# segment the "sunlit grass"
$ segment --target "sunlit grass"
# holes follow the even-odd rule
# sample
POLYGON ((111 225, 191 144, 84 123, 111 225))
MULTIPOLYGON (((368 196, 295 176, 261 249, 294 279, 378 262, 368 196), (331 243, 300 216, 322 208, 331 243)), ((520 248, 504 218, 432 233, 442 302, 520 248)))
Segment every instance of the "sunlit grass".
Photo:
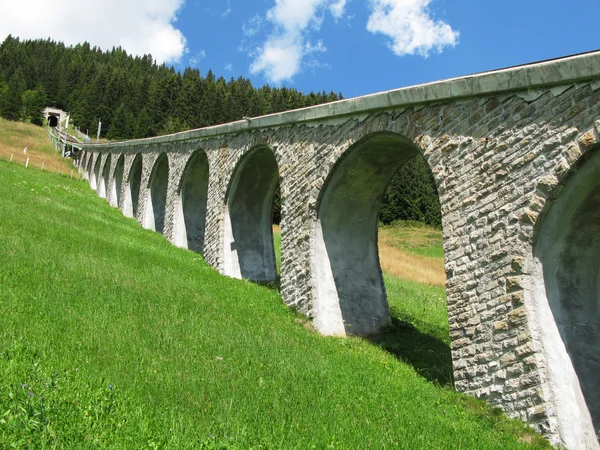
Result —
POLYGON ((397 221, 389 225, 380 225, 379 230, 379 244, 388 245, 413 254, 436 259, 443 259, 442 236, 441 230, 434 228, 422 223, 413 221, 397 221))
POLYGON ((194 253, 171 246, 161 235, 142 229, 135 220, 125 218, 82 183, 0 161, 0 406, 0 448, 213 448, 217 449, 315 448, 506 449, 527 447, 522 441, 534 441, 539 449, 547 444, 520 422, 510 421, 480 402, 455 393, 444 375, 448 363, 421 357, 429 351, 448 354, 448 342, 444 335, 439 289, 400 282, 398 300, 390 300, 396 321, 380 340, 325 338, 306 328, 306 319, 283 305, 277 292, 253 283, 222 277, 194 253))

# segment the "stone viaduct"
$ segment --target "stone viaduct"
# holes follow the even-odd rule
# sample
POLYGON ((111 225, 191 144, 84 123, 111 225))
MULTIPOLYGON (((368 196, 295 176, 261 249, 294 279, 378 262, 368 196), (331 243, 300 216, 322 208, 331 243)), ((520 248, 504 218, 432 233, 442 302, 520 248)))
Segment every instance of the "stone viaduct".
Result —
POLYGON ((284 302, 311 317, 318 332, 330 335, 371 334, 391 321, 377 252, 377 218, 382 193, 396 170, 412 157, 425 157, 437 183, 442 209, 447 299, 456 389, 478 397, 535 426, 553 442, 571 448, 600 448, 596 437, 600 426, 600 129, 600 51, 395 90, 228 124, 147 139, 85 146, 79 169, 99 195, 147 228, 162 233, 172 244, 201 253, 207 262, 224 275, 260 281, 277 279, 270 218, 272 198, 279 179, 281 192, 281 295, 284 302))

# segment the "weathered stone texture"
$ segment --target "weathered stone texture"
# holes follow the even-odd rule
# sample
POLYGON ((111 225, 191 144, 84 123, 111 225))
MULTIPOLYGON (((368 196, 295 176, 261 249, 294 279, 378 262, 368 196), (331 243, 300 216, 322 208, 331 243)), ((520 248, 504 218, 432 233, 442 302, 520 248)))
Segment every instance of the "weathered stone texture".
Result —
POLYGON ((209 163, 209 179, 204 258, 219 271, 223 263, 223 220, 229 184, 242 157, 256 146, 267 146, 275 153, 281 182, 282 224, 281 292, 284 303, 314 317, 311 247, 321 192, 337 162, 361 139, 378 132, 397 133, 409 139, 428 161, 438 187, 442 209, 448 311, 456 389, 477 396, 503 409, 509 415, 530 422, 556 443, 560 442, 555 423, 556 410, 546 384, 545 363, 538 336, 531 330, 530 279, 535 227, 547 201, 560 190, 560 182, 585 153, 598 147, 600 127, 600 83, 595 82, 575 83, 515 92, 504 92, 415 105, 403 105, 385 110, 296 124, 287 124, 156 144, 152 140, 134 141, 126 145, 87 146, 81 167, 88 180, 99 156, 103 163, 112 151, 110 177, 112 181, 119 156, 125 154, 121 199, 129 187, 129 174, 135 154, 143 154, 143 171, 137 220, 144 225, 149 180, 155 161, 161 153, 168 153, 169 179, 164 236, 172 241, 183 170, 194 151, 206 151, 209 163))

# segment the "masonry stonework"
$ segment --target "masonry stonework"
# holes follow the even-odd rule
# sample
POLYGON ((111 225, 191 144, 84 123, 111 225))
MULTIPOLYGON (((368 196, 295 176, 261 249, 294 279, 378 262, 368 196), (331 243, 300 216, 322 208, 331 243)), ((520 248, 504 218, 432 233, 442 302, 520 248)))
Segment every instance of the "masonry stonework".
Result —
MULTIPOLYGON (((340 163, 359 148, 368 155, 379 142, 385 142, 392 152, 418 152, 428 161, 438 188, 442 210, 447 300, 456 389, 481 398, 537 428, 554 443, 573 448, 598 448, 594 426, 585 408, 566 409, 572 418, 565 418, 557 402, 559 386, 552 382, 550 364, 532 292, 533 250, 539 223, 564 184, 586 157, 600 149, 600 53, 430 84, 216 127, 143 140, 85 146, 80 170, 98 191, 105 164, 110 154, 108 202, 116 206, 112 185, 119 156, 125 155, 119 198, 126 199, 130 188, 130 173, 134 158, 141 153, 143 162, 136 219, 145 227, 150 227, 147 213, 150 176, 161 153, 168 157, 168 182, 163 235, 175 244, 184 169, 195 152, 205 152, 209 167, 208 192, 203 256, 209 265, 224 273, 225 211, 229 187, 243 156, 263 146, 272 150, 278 167, 281 193, 281 293, 283 302, 318 321, 328 320, 320 316, 318 264, 333 264, 316 252, 320 223, 320 203, 340 163), (572 422, 585 424, 576 429, 568 425, 572 422)), ((377 259, 373 277, 381 276, 377 259)), ((127 215, 125 200, 117 206, 127 215)), ((374 333, 381 323, 374 320, 374 333)))

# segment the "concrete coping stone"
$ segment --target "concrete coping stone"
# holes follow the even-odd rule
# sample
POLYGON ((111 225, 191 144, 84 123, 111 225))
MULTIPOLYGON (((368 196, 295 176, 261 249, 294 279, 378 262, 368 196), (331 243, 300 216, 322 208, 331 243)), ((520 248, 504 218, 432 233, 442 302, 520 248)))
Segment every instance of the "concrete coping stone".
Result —
POLYGON ((600 79, 600 50, 528 64, 401 88, 299 109, 252 118, 247 118, 235 122, 150 138, 98 144, 86 144, 82 146, 84 150, 99 151, 121 147, 144 146, 206 138, 252 130, 311 122, 326 121, 343 117, 393 109, 428 103, 493 94, 521 91, 600 79))

